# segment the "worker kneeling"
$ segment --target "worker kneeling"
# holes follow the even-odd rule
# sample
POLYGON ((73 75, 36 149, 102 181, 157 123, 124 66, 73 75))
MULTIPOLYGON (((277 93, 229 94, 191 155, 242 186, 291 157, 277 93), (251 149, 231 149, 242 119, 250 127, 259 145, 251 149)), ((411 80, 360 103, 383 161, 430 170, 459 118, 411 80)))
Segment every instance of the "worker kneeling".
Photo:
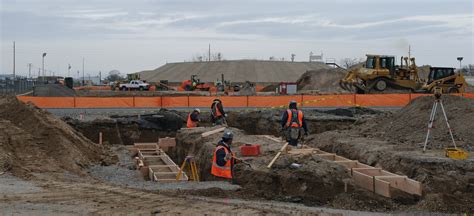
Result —
POLYGON ((302 129, 304 129, 304 134, 308 136, 308 131, 304 116, 302 111, 297 109, 297 102, 295 101, 290 101, 289 105, 289 109, 288 109, 283 113, 281 123, 283 129, 285 133, 286 139, 291 146, 298 146, 298 141, 301 137, 302 129))
POLYGON ((197 127, 199 122, 200 122, 200 109, 197 108, 188 114, 187 123, 187 128, 192 128, 197 127))
POLYGON ((230 147, 232 143, 233 139, 233 132, 229 131, 224 132, 221 142, 219 141, 214 152, 211 170, 211 174, 217 177, 228 179, 233 179, 233 169, 234 165, 241 161, 235 158, 235 156, 230 147))

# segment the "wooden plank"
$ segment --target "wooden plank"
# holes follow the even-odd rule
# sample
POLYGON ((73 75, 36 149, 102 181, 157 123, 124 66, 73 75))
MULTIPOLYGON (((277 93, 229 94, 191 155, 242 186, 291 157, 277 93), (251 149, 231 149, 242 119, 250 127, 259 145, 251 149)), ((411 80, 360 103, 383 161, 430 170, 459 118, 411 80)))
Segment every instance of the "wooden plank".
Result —
POLYGON ((335 161, 351 161, 351 160, 344 157, 343 157, 336 155, 335 156, 335 161))
POLYGON ((306 149, 292 149, 287 153, 292 154, 315 154, 317 151, 318 150, 313 148, 310 148, 306 149))
POLYGON ((262 136, 273 141, 278 142, 283 142, 283 140, 278 138, 273 137, 269 135, 264 135, 262 136))
POLYGON ((374 182, 373 177, 356 171, 352 171, 352 178, 354 182, 354 184, 358 186, 373 192, 374 190, 374 182))
POLYGON ((225 130, 225 127, 220 127, 222 128, 218 128, 207 132, 202 133, 201 136, 204 137, 210 136, 210 135, 221 132, 225 130))
POLYGON ((375 176, 376 179, 384 181, 389 182, 391 187, 398 189, 407 193, 416 195, 421 196, 422 196, 422 186, 420 182, 407 178, 409 177, 403 176, 375 176))
POLYGON ((353 161, 347 160, 349 161, 333 161, 336 162, 338 164, 342 165, 347 168, 349 169, 354 168, 356 168, 358 164, 358 161, 353 161))
POLYGON ((381 169, 382 168, 375 168, 371 167, 373 168, 353 168, 353 170, 355 170, 359 172, 363 173, 370 176, 397 176, 397 175, 386 171, 381 169))
POLYGON ((390 198, 391 196, 390 189, 391 183, 380 179, 377 179, 375 176, 373 180, 374 182, 374 192, 380 195, 390 198))
POLYGON ((315 155, 324 159, 334 161, 335 159, 335 154, 329 153, 326 153, 322 154, 315 154, 315 155))
POLYGON ((266 167, 270 169, 274 163, 282 153, 287 147, 289 143, 288 142, 283 145, 283 146, 277 154, 268 165, 268 166, 266 167))

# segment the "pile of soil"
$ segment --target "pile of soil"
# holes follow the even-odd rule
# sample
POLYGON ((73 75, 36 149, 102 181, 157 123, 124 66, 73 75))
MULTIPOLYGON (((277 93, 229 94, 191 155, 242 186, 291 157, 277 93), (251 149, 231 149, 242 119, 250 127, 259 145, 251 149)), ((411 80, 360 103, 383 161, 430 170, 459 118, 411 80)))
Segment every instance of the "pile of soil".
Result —
POLYGON ((339 86, 339 81, 344 77, 347 72, 345 69, 337 68, 333 68, 331 69, 325 69, 313 70, 305 72, 297 81, 298 85, 298 90, 301 91, 316 90, 322 93, 335 92, 341 92, 345 91, 339 86))
POLYGON ((12 97, 2 97, 0 100, 0 161, 3 161, 1 166, 8 169, 14 174, 20 176, 29 177, 33 173, 63 172, 67 171, 81 175, 86 173, 84 167, 93 164, 101 163, 106 164, 114 162, 115 158, 109 152, 107 147, 96 144, 79 134, 64 122, 55 118, 50 114, 35 107, 31 104, 25 104, 12 97))
POLYGON ((74 89, 71 89, 63 85, 59 84, 44 84, 46 85, 42 85, 34 86, 33 91, 33 96, 48 97, 72 97, 76 96, 76 93, 74 89))
MULTIPOLYGON (((433 96, 417 97, 405 107, 391 115, 385 116, 375 119, 375 124, 368 126, 365 130, 366 133, 370 133, 389 140, 395 143, 400 143, 400 145, 411 145, 422 144, 425 140, 431 111, 434 101, 433 96)), ((443 95, 442 99, 449 123, 452 129, 457 144, 463 146, 473 145, 474 141, 473 133, 474 123, 474 100, 457 96, 443 95)), ((452 145, 447 126, 440 107, 438 106, 437 113, 431 137, 432 141, 430 146, 434 148, 442 149, 452 145)))

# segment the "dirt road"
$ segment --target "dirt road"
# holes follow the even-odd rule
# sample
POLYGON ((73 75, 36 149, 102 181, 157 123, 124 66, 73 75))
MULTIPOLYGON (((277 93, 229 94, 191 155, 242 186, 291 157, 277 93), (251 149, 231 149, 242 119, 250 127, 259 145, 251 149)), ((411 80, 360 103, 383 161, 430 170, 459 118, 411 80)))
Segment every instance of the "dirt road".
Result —
POLYGON ((235 199, 219 199, 195 196, 160 194, 153 192, 134 189, 106 184, 93 180, 87 182, 61 181, 52 180, 44 181, 27 182, 8 175, 0 176, 0 215, 40 215, 44 214, 51 215, 77 215, 94 214, 107 215, 111 214, 136 215, 173 214, 195 215, 200 214, 213 214, 220 215, 224 214, 249 215, 362 215, 382 215, 384 214, 309 207, 290 203, 259 201, 250 201, 235 199))

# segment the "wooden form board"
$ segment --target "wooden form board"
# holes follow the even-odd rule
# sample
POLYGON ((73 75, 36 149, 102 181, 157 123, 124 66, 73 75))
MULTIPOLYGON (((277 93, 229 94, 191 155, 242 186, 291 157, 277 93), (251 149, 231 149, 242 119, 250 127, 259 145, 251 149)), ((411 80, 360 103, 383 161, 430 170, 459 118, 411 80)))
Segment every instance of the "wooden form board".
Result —
POLYGON ((210 136, 210 135, 224 131, 226 129, 225 127, 221 127, 207 132, 202 133, 201 136, 204 137, 210 136))
POLYGON ((391 198, 392 194, 391 191, 395 189, 403 191, 410 194, 421 196, 422 194, 422 186, 420 182, 411 179, 406 176, 401 176, 387 171, 380 168, 376 168, 362 163, 356 160, 351 160, 332 153, 325 152, 316 148, 308 148, 304 149, 293 149, 287 153, 292 154, 311 154, 336 163, 345 167, 351 171, 352 178, 356 186, 364 188, 380 195, 391 198))
MULTIPOLYGON (((155 143, 135 143, 134 148, 137 152, 138 156, 137 163, 138 169, 140 169, 143 175, 148 176, 152 181, 163 182, 174 182, 180 169, 164 151, 160 149, 159 144, 155 143)), ((188 179, 187 175, 184 172, 179 179, 181 181, 187 181, 188 179)))

